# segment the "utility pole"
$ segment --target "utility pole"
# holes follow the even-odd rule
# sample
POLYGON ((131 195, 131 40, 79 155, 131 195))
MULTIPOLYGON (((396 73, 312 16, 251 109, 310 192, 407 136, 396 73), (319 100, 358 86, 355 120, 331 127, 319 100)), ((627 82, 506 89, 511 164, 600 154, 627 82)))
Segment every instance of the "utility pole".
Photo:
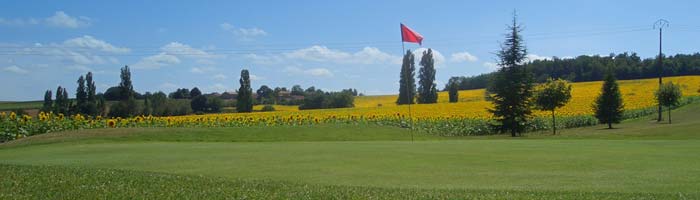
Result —
MULTIPOLYGON (((657 62, 658 68, 658 74, 659 88, 661 88, 662 84, 663 68, 663 64, 662 43, 662 31, 664 27, 668 27, 669 26, 669 22, 667 20, 663 19, 658 19, 654 24, 654 29, 659 29, 659 47, 658 64, 657 62)), ((657 122, 663 121, 662 120, 662 106, 659 102, 658 107, 658 113, 657 122)))

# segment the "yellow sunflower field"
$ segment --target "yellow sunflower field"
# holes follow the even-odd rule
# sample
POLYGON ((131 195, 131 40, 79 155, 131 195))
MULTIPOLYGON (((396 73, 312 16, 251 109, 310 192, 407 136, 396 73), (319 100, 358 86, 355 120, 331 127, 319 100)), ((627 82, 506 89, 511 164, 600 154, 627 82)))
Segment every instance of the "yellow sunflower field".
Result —
MULTIPOLYGON (((275 112, 232 113, 161 117, 143 116, 107 119, 77 115, 69 117, 47 113, 41 113, 36 117, 18 116, 14 113, 0 113, 1 137, 9 140, 35 134, 65 130, 97 128, 144 127, 229 127, 252 126, 295 126, 331 123, 344 123, 355 124, 370 123, 406 127, 414 127, 425 132, 443 135, 471 135, 488 134, 491 115, 488 110, 492 104, 484 99, 485 89, 459 91, 459 102, 453 103, 447 102, 447 92, 440 92, 437 104, 415 104, 410 106, 404 105, 399 106, 395 104, 397 95, 366 96, 355 97, 354 108, 308 110, 300 110, 295 106, 275 106, 275 112)), ((562 119, 556 126, 573 127, 597 124, 593 116, 593 104, 600 91, 602 81, 590 82, 572 83, 572 99, 555 113, 562 119)), ((642 79, 618 81, 623 98, 626 118, 637 117, 653 113, 655 104, 654 92, 658 87, 657 79, 642 79)), ((683 96, 690 97, 700 95, 700 76, 665 77, 664 81, 670 81, 681 85, 683 96)), ((535 118, 531 122, 531 130, 538 130, 552 127, 546 119, 551 114, 540 111, 534 111, 535 118)), ((695 98, 686 98, 686 103, 695 98)), ((259 110, 262 106, 256 106, 254 110, 259 110)))

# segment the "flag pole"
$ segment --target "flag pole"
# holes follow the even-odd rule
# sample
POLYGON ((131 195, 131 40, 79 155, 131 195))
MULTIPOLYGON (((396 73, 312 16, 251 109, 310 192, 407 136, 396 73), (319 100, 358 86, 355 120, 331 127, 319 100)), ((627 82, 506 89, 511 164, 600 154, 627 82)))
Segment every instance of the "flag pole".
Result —
MULTIPOLYGON (((408 104, 408 112, 410 123, 409 131, 411 136, 411 142, 414 142, 413 127, 413 121, 411 111, 411 105, 412 103, 410 99, 410 85, 406 85, 406 96, 408 104)), ((406 57, 405 44, 403 36, 403 25, 404 24, 400 23, 401 37, 402 51, 402 55, 406 57)), ((408 82, 408 77, 404 77, 406 82, 408 82)), ((405 75, 408 76, 409 72, 405 75)))

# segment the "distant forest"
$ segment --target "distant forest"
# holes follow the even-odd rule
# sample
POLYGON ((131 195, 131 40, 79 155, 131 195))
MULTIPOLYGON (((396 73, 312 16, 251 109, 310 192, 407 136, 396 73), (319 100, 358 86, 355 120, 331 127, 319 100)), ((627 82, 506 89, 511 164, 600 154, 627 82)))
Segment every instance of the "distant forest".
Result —
MULTIPOLYGON (((606 70, 610 67, 614 69, 617 79, 626 80, 658 77, 657 58, 652 58, 642 59, 635 53, 623 53, 621 54, 611 54, 608 56, 589 56, 585 55, 574 58, 563 59, 555 57, 547 60, 536 60, 525 64, 526 68, 533 73, 536 82, 545 82, 549 77, 556 78, 561 78, 574 82, 597 81, 602 80, 606 70)), ((670 76, 693 75, 700 75, 700 53, 692 54, 679 54, 672 56, 664 57, 663 62, 663 76, 670 76)), ((485 88, 494 72, 475 76, 467 77, 451 77, 445 88, 451 84, 457 84, 460 90, 475 89, 485 88)))

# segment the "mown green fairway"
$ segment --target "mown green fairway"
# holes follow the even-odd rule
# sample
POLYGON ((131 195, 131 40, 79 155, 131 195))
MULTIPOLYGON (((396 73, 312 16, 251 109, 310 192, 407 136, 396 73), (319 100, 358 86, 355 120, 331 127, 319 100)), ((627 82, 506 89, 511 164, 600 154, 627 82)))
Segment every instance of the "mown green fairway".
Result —
POLYGON ((448 138, 419 135, 414 143, 410 141, 410 135, 403 129, 373 126, 329 126, 281 128, 163 129, 127 129, 93 130, 43 135, 0 145, 0 160, 2 177, 16 177, 0 181, 2 195, 36 195, 48 197, 128 197, 134 195, 175 194, 169 190, 193 191, 194 197, 313 198, 464 198, 507 199, 571 198, 600 199, 658 198, 691 199, 700 198, 700 116, 698 103, 674 111, 674 124, 657 124, 644 118, 619 124, 618 129, 608 130, 597 127, 564 130, 560 136, 549 136, 544 133, 514 139, 503 136, 448 138), (100 185, 92 187, 81 187, 79 183, 53 184, 50 177, 100 185), (47 196, 42 192, 47 191, 69 191, 67 195, 47 196), (44 188, 35 191, 18 188, 44 188), (127 188, 130 183, 139 189, 127 188), (54 167, 23 167, 28 165, 54 167))

